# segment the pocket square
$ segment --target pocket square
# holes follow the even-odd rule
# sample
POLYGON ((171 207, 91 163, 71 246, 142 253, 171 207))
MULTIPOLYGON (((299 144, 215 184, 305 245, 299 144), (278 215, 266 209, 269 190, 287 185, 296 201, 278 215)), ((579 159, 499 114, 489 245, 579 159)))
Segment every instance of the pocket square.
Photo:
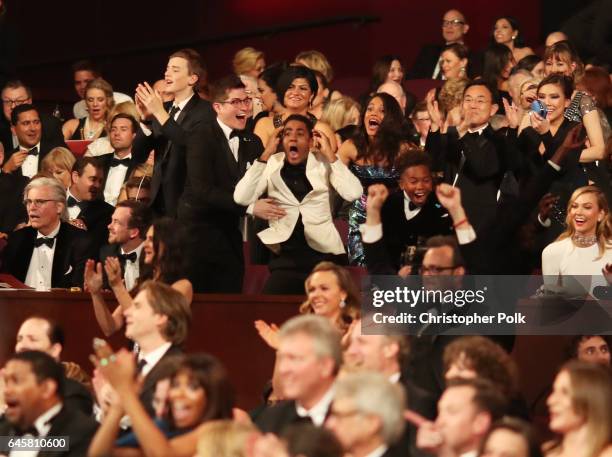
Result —
POLYGON ((64 276, 69 274, 71 273, 73 269, 71 265, 67 268, 69 269, 64 273, 64 276))

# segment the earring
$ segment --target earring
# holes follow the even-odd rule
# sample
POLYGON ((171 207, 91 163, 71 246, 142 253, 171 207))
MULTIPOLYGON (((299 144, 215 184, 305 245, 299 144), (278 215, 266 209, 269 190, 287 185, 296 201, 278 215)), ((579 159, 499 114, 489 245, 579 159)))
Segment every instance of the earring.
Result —
POLYGON ((513 35, 512 38, 512 40, 515 40, 517 36, 515 35, 513 35))
POLYGON ((460 69, 460 73, 461 75, 465 75, 465 67, 461 67, 460 69))
POLYGON ((339 304, 340 309, 341 308, 345 308, 346 307, 346 303, 344 298, 342 298, 339 304))

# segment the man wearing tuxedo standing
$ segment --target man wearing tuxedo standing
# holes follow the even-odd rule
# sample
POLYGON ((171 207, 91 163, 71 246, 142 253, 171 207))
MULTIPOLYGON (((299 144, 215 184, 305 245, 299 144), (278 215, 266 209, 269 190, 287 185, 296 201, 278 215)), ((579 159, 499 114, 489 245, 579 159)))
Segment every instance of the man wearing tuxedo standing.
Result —
MULTIPOLYGON (((190 134, 187 143, 187 178, 184 195, 180 202, 178 216, 188 229, 189 278, 196 292, 241 293, 244 271, 243 243, 240 228, 241 219, 246 213, 247 208, 236 203, 233 197, 235 187, 250 165, 262 154, 263 147, 259 137, 244 131, 252 106, 252 99, 248 96, 244 85, 237 76, 231 75, 217 82, 212 89, 212 103, 218 118, 190 134)), ((253 205, 253 212, 256 216, 267 218, 276 211, 285 213, 267 200, 260 200, 253 205)))
POLYGON ((76 286, 82 287, 85 261, 91 254, 88 233, 65 222, 68 218, 66 207, 66 192, 62 184, 54 178, 41 177, 33 180, 26 186, 24 194, 30 225, 9 234, 8 243, 3 252, 2 269, 27 285, 38 290, 47 290, 52 287, 66 288, 76 286))
POLYGON ((133 152, 139 162, 145 161, 151 149, 155 149, 155 160, 151 190, 151 205, 156 216, 176 217, 179 200, 183 193, 187 174, 186 145, 188 135, 201 129, 203 124, 215 119, 209 102, 200 98, 196 92, 204 71, 200 56, 197 52, 191 49, 183 49, 171 54, 165 73, 166 93, 173 95, 175 101, 163 103, 161 96, 147 83, 139 84, 136 90, 136 104, 145 120, 146 132, 138 134, 133 152))

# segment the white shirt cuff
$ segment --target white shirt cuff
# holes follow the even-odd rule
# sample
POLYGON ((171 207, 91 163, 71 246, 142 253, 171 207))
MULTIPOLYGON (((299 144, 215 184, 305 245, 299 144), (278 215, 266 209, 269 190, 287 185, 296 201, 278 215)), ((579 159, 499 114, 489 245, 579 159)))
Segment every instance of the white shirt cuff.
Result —
POLYGON ((146 136, 149 136, 153 133, 152 132, 148 127, 148 126, 141 122, 140 125, 141 128, 143 132, 146 136))
POLYGON ((558 172, 561 170, 561 167, 557 164, 553 162, 550 160, 548 160, 548 164, 554 169, 558 172))
POLYGON ((551 226, 551 222, 550 218, 547 218, 547 219, 543 221, 540 216, 540 214, 538 214, 537 217, 538 222, 544 227, 549 227, 551 226))
POLYGON ((455 231, 456 236, 459 244, 462 245, 468 244, 476 239, 476 234, 472 226, 470 225, 465 228, 457 228, 455 231))
POLYGON ((359 227, 362 237, 362 242, 371 244, 376 242, 382 239, 383 236, 382 225, 381 223, 375 225, 361 224, 359 227))

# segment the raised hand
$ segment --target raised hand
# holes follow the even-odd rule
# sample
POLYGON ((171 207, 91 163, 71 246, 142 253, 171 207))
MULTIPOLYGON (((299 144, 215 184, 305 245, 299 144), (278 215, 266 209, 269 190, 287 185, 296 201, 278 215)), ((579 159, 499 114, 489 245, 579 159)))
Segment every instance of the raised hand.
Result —
POLYGON ((85 290, 93 294, 98 293, 101 291, 103 285, 102 264, 98 262, 97 265, 94 260, 90 259, 85 263, 84 280, 84 286, 85 290))
POLYGON ((547 119, 542 117, 538 114, 532 111, 529 112, 531 124, 534 129, 538 134, 542 135, 546 134, 550 129, 550 123, 547 119))
POLYGON ((264 198, 256 201, 253 208, 253 215, 262 219, 267 220, 276 220, 281 218, 286 215, 286 211, 280 207, 278 201, 272 198, 264 198))
POLYGON ((262 320, 255 320, 254 324, 261 338, 273 349, 277 349, 279 344, 279 339, 278 335, 279 329, 276 324, 268 324, 262 320))
POLYGON ((461 199, 461 193, 459 189, 450 185, 446 183, 440 183, 436 188, 436 195, 440 203, 450 212, 457 209, 462 206, 461 199))
POLYGON ((115 287, 121 284, 123 279, 121 266, 119 260, 115 257, 109 257, 105 260, 104 269, 108 278, 109 284, 111 287, 115 287))
POLYGON ((144 107, 146 112, 153 114, 158 120, 161 115, 168 116, 163 106, 163 102, 160 94, 153 89, 147 82, 143 83, 138 85, 136 89, 136 95, 137 99, 144 107))
POLYGON ((538 204, 538 214, 542 222, 548 219, 553 206, 559 200, 559 196, 555 195, 551 193, 546 193, 548 194, 544 195, 538 204))
POLYGON ((274 154, 278 151, 278 146, 281 140, 284 127, 282 126, 275 129, 270 136, 264 150, 260 156, 260 160, 266 162, 274 154))
POLYGON ((572 127, 564 139, 562 143, 557 149, 550 160, 556 164, 561 166, 571 151, 577 151, 584 144, 585 138, 583 125, 582 123, 572 127))
POLYGON ((435 90, 433 89, 427 93, 426 100, 427 104, 427 108, 431 121, 431 130, 435 131, 439 130, 442 126, 444 122, 443 118, 440 112, 438 103, 435 99, 435 90))
POLYGON ((2 167, 2 171, 6 173, 11 173, 18 169, 23 163, 27 157, 28 153, 27 151, 18 151, 14 152, 2 167))
POLYGON ((321 130, 315 129, 313 130, 314 144, 314 149, 320 152, 320 154, 330 163, 334 163, 337 159, 336 152, 333 148, 329 139, 321 130))
POLYGON ((136 367, 134 354, 126 349, 122 349, 113 354, 107 343, 102 340, 96 340, 101 343, 94 344, 95 355, 90 356, 90 360, 119 395, 127 390, 138 390, 139 383, 135 381, 136 367))
POLYGON ((520 122, 519 115, 519 111, 517 106, 512 101, 511 105, 506 99, 502 97, 502 101, 505 111, 505 115, 508 122, 508 126, 513 129, 517 128, 520 122))

